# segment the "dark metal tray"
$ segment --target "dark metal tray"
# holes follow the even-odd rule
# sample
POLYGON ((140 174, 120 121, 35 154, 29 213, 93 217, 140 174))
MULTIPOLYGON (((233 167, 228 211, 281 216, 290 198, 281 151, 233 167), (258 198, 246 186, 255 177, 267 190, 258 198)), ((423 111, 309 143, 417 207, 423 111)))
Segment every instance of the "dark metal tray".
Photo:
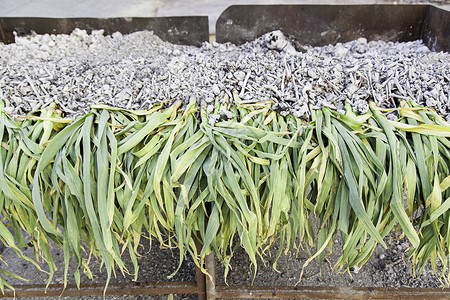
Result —
POLYGON ((227 8, 218 19, 216 26, 216 41, 221 42, 230 42, 236 44, 241 44, 254 39, 270 31, 279 30, 294 37, 302 44, 317 46, 350 41, 362 37, 372 40, 397 41, 401 42, 422 39, 429 48, 434 51, 450 51, 450 12, 431 5, 235 5, 227 8))
POLYGON ((93 30, 104 29, 105 34, 111 34, 118 31, 124 34, 145 30, 152 31, 163 40, 176 44, 182 44, 200 46, 202 42, 209 40, 208 17, 204 16, 194 16, 190 17, 169 17, 147 18, 43 18, 29 18, 25 17, 9 18, 0 18, 0 41, 4 43, 14 43, 14 31, 20 36, 29 34, 33 31, 39 34, 69 34, 76 28, 87 30, 89 33, 93 30))

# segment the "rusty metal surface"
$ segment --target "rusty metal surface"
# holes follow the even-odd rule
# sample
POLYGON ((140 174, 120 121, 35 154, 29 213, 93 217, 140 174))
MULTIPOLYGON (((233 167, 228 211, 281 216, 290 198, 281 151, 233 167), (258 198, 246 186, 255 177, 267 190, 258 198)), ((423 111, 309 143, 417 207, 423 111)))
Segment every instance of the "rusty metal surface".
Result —
POLYGON ((208 272, 210 276, 206 276, 206 292, 207 298, 208 300, 212 300, 216 299, 216 273, 215 256, 214 252, 213 252, 206 256, 205 262, 206 260, 206 267, 208 272))
POLYGON ((157 35, 163 40, 176 44, 182 44, 200 46, 202 42, 209 40, 208 16, 190 16, 188 17, 168 17, 146 18, 42 18, 30 18, 22 17, 0 18, 0 35, 2 43, 14 43, 14 31, 21 35, 31 34, 31 31, 41 34, 47 33, 52 34, 69 34, 76 28, 87 30, 89 33, 93 30, 104 29, 106 34, 111 34, 118 31, 125 34, 143 30, 153 31, 157 35))
MULTIPOLYGON (((209 298, 207 298, 206 289, 206 277, 205 275, 197 265, 196 266, 196 284, 197 288, 198 300, 205 300, 209 298)), ((197 238, 194 239, 198 254, 199 253, 201 252, 202 246, 198 240, 197 238)))
MULTIPOLYGON (((0 298, 13 297, 38 297, 61 296, 99 296, 103 295, 105 284, 103 283, 86 283, 81 285, 79 290, 75 284, 68 284, 65 290, 63 284, 51 284, 45 292, 45 285, 15 285, 15 294, 13 291, 6 289, 4 294, 0 294, 0 298)), ((195 282, 128 282, 126 283, 115 283, 109 284, 105 294, 108 295, 140 295, 163 294, 178 294, 199 293, 199 288, 195 282)))
POLYGON ((409 41, 421 39, 425 27, 429 37, 425 42, 433 42, 436 49, 449 51, 449 30, 450 22, 449 18, 450 12, 445 11, 428 5, 235 5, 227 8, 218 19, 216 26, 216 40, 221 43, 226 42, 241 44, 254 39, 268 32, 275 30, 280 30, 287 34, 292 36, 302 44, 317 46, 350 41, 362 37, 372 40, 397 41, 409 41))
POLYGON ((198 298, 198 300, 204 300, 208 299, 205 292, 206 286, 205 282, 206 280, 205 273, 204 275, 200 269, 201 268, 196 267, 196 283, 198 298))
POLYGON ((362 287, 311 287, 307 286, 287 287, 259 287, 255 286, 251 287, 241 286, 216 286, 216 298, 271 298, 280 299, 284 298, 295 299, 406 299, 430 299, 437 300, 450 299, 450 288, 443 289, 431 288, 384 288, 362 287))

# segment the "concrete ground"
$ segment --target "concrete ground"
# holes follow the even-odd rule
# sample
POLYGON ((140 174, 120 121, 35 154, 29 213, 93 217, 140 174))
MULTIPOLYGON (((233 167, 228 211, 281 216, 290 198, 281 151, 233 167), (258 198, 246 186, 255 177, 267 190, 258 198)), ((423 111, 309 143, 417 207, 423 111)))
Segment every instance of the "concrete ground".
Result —
POLYGON ((80 0, 76 1, 70 0, 0 0, 0 17, 110 17, 151 17, 174 16, 209 16, 210 33, 214 35, 215 29, 215 23, 220 14, 229 6, 235 4, 349 4, 370 4, 393 3, 403 4, 408 3, 431 3, 445 9, 450 10, 450 0, 444 0, 425 1, 419 0, 403 0, 399 1, 385 0, 277 0, 168 0, 80 0))

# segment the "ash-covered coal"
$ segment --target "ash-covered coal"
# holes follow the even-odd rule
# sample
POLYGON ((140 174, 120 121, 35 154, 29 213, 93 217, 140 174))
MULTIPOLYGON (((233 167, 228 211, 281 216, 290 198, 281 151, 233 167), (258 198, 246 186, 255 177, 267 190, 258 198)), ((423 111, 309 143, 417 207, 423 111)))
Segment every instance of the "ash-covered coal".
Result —
MULTIPOLYGON (((212 112, 216 101, 232 101, 232 91, 236 90, 243 100, 252 101, 272 100, 274 109, 285 115, 291 113, 298 117, 309 119, 310 109, 326 106, 343 112, 345 102, 349 102, 357 113, 364 113, 369 109, 368 102, 372 100, 379 106, 389 108, 397 107, 402 99, 412 99, 420 104, 434 109, 449 120, 450 116, 450 53, 433 53, 420 41, 401 43, 378 41, 368 42, 362 38, 351 42, 321 47, 298 46, 301 41, 294 42, 280 32, 274 32, 240 46, 230 44, 204 43, 201 48, 175 45, 162 41, 150 32, 138 32, 127 35, 116 33, 110 36, 104 36, 102 31, 95 31, 89 35, 85 31, 76 29, 71 35, 35 35, 27 37, 16 37, 16 44, 6 45, 0 44, 0 99, 6 103, 5 110, 13 116, 26 114, 56 102, 66 117, 75 117, 88 111, 91 104, 102 104, 132 109, 146 109, 163 100, 187 100, 194 96, 207 112, 212 112)), ((230 116, 224 110, 223 116, 230 116)))

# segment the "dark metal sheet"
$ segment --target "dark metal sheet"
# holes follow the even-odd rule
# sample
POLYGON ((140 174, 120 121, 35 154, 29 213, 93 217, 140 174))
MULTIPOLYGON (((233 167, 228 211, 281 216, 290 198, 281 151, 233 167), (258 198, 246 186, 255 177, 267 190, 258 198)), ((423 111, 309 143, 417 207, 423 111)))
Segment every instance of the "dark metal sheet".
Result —
POLYGON ((191 16, 187 17, 168 17, 146 18, 25 18, 0 18, 1 41, 5 43, 14 43, 14 31, 21 35, 30 34, 32 30, 39 34, 69 34, 76 28, 83 29, 88 31, 104 29, 105 34, 111 34, 117 31, 126 34, 138 31, 147 30, 152 31, 163 40, 176 44, 180 44, 200 46, 202 42, 209 40, 208 16, 191 16))
POLYGON ((350 41, 362 37, 372 40, 397 41, 408 41, 421 39, 425 23, 430 32, 429 39, 435 41, 436 49, 448 50, 448 40, 449 12, 433 8, 428 5, 235 5, 227 8, 219 18, 216 24, 216 40, 221 43, 226 42, 241 44, 254 39, 268 32, 275 30, 281 30, 286 34, 291 35, 298 40, 300 44, 318 46, 350 41), (432 20, 426 22, 426 17, 433 15, 432 20))
POLYGON ((216 286, 216 298, 238 298, 242 299, 249 298, 263 298, 286 299, 405 299, 418 299, 430 299, 437 300, 450 299, 450 288, 445 288, 441 289, 437 288, 391 288, 369 287, 313 287, 309 286, 283 287, 254 286, 250 287, 246 286, 216 286))
POLYGON ((436 51, 450 51, 450 12, 433 6, 429 6, 427 12, 426 18, 421 37, 424 42, 431 50, 436 51))

